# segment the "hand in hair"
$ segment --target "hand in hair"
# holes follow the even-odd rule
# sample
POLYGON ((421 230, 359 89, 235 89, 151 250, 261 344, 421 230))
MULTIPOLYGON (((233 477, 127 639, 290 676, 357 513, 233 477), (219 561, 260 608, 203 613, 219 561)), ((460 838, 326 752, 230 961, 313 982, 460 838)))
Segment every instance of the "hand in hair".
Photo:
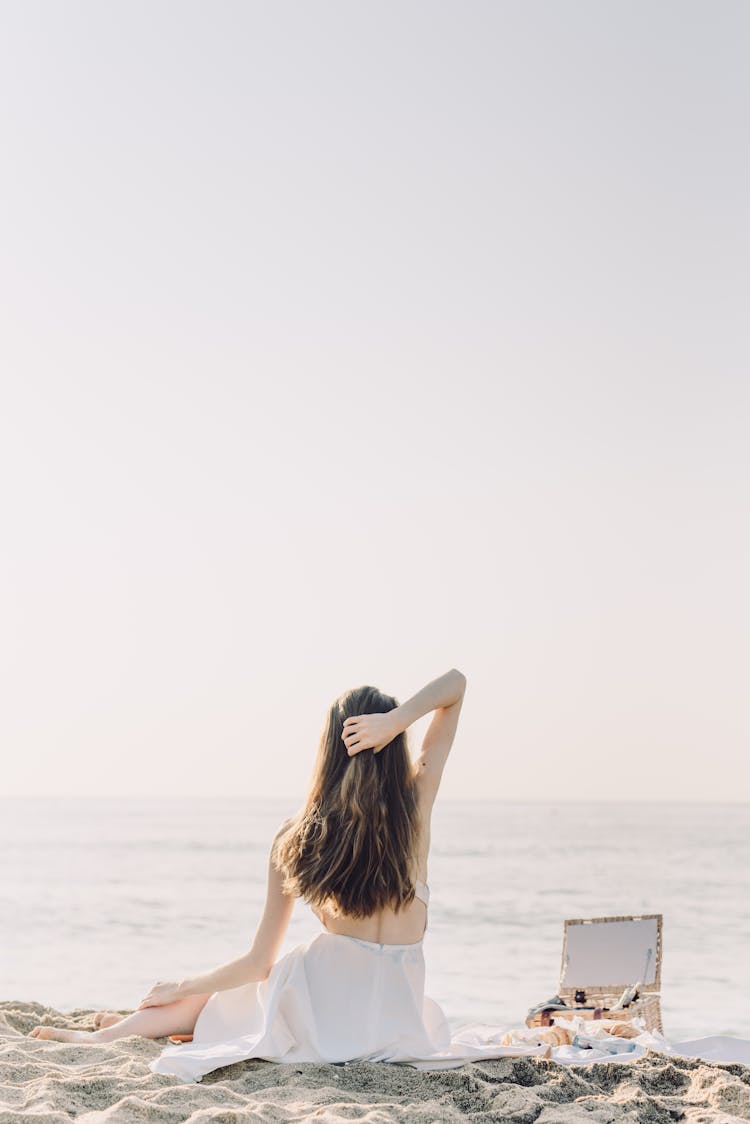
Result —
POLYGON ((348 756, 353 756, 365 749, 372 749, 374 753, 378 753, 390 743, 401 731, 395 719, 394 712, 365 714, 349 717, 344 721, 342 737, 347 748, 348 756))

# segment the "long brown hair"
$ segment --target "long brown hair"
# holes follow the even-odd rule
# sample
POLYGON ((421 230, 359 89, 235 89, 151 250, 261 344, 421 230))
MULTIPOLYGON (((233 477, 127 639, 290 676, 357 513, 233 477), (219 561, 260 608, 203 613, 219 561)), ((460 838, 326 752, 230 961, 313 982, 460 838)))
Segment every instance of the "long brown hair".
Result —
POLYGON ((397 911, 415 898, 410 868, 414 858, 419 830, 419 807, 405 731, 399 734, 377 754, 367 748, 350 757, 342 737, 344 719, 354 715, 388 712, 399 705, 396 699, 369 685, 346 691, 330 707, 320 741, 309 791, 303 808, 277 837, 272 851, 274 864, 283 876, 284 892, 300 896, 312 906, 357 918, 368 917, 385 906, 397 911))

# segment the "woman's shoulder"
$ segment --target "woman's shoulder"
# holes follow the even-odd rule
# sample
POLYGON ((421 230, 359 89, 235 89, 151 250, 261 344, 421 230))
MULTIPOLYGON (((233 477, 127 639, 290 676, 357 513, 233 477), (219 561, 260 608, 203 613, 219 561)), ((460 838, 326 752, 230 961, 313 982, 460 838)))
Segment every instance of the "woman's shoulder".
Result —
POLYGON ((284 837, 288 830, 295 823, 296 817, 290 817, 283 821, 276 831, 271 842, 271 854, 276 856, 276 861, 278 861, 279 848, 284 848, 286 844, 284 837))
POLYGON ((297 821, 297 816, 291 816, 284 820, 278 828, 275 834, 274 839, 278 838, 292 826, 297 821))

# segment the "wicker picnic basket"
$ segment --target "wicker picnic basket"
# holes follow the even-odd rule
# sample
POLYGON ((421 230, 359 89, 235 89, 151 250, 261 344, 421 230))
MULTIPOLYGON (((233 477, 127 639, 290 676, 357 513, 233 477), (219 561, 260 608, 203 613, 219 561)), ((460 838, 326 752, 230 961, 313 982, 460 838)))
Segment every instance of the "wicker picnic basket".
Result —
MULTIPOLYGON (((572 1008, 567 1012, 579 1014, 585 1018, 612 1018, 627 1020, 638 1017, 643 1019, 647 1028, 663 1034, 660 994, 662 950, 662 914, 651 914, 565 920, 560 978, 559 997, 572 1008), (624 990, 639 982, 638 996, 630 1005, 612 1014, 608 1011, 616 1004, 624 990), (589 1010, 574 1010, 586 1006, 589 1010)), ((551 1011, 548 1016, 553 1023, 555 1015, 565 1017, 565 1011, 551 1011)))

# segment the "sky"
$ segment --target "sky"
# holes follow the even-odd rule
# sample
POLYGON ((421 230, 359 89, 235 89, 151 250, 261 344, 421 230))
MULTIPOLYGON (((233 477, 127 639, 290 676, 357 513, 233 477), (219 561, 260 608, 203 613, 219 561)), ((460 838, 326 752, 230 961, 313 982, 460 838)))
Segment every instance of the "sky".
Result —
MULTIPOLYGON (((743 0, 530 0, 196 1, 5 0, 0 13, 0 245, 0 598, 2 792, 8 796, 220 796, 304 798, 327 708, 347 688, 372 683, 402 701, 454 666, 468 677, 461 722, 442 786, 444 799, 737 801, 749 799, 750 472, 747 295, 750 290, 749 7, 743 0)), ((408 731, 416 752, 428 717, 408 731)))

